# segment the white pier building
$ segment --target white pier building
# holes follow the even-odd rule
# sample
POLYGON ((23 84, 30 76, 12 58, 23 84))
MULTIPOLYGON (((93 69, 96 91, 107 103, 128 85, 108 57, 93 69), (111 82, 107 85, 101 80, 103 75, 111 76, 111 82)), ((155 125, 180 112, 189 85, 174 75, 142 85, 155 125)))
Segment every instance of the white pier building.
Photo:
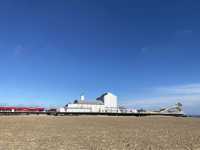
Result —
POLYGON ((92 102, 90 101, 86 101, 83 95, 81 96, 80 100, 76 100, 71 104, 67 104, 64 108, 60 108, 60 111, 64 112, 114 112, 120 112, 120 110, 117 103, 117 96, 116 96, 111 93, 108 92, 101 95, 101 96, 96 99, 97 100, 92 102))

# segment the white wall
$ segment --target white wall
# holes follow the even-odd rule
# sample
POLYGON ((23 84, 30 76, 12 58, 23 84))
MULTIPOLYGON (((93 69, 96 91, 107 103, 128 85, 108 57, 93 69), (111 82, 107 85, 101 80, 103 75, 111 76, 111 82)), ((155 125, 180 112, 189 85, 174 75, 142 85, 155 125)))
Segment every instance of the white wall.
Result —
POLYGON ((114 95, 110 93, 108 93, 108 94, 104 96, 104 106, 107 107, 111 107, 116 108, 117 106, 117 96, 114 95))
POLYGON ((86 104, 68 104, 68 108, 67 106, 65 111, 68 112, 104 112, 105 110, 105 109, 104 105, 100 105, 86 104))
POLYGON ((59 108, 56 110, 59 112, 65 112, 65 108, 63 107, 59 108))

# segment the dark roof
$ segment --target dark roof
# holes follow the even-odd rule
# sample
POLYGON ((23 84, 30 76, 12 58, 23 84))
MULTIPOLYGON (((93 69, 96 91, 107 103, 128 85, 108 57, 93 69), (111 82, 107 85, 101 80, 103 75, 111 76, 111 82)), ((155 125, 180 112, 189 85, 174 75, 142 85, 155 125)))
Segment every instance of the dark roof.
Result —
POLYGON ((106 93, 102 94, 101 96, 96 99, 97 100, 102 100, 105 95, 108 95, 107 91, 106 93))
POLYGON ((103 105, 103 102, 99 101, 93 101, 95 102, 87 101, 83 100, 85 101, 78 100, 80 101, 78 101, 74 104, 84 104, 97 105, 103 105))

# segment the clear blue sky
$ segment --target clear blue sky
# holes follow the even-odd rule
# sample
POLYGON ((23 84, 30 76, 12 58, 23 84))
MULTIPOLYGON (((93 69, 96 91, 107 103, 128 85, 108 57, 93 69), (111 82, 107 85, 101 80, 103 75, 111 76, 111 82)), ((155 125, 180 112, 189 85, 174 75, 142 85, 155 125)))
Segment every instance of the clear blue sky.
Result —
POLYGON ((93 99, 102 93, 108 91, 118 95, 120 104, 132 107, 138 107, 151 108, 173 104, 178 100, 185 103, 186 112, 191 113, 200 113, 200 66, 200 1, 196 0, 170 0, 166 1, 156 0, 142 0, 138 1, 130 0, 63 0, 1 0, 0 5, 0 98, 0 103, 33 105, 62 105, 74 99, 79 97, 80 93, 84 92, 88 100, 93 99))

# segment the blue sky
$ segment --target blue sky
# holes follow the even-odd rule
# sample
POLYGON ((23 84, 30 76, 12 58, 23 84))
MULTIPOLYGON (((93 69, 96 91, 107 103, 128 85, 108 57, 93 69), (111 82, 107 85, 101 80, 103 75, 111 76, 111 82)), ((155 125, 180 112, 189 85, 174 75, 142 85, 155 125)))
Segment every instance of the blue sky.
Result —
POLYGON ((139 1, 127 0, 103 0, 99 1, 95 0, 58 0, 1 0, 0 6, 0 104, 19 104, 28 105, 61 106, 74 99, 79 97, 80 93, 84 92, 87 99, 94 99, 102 93, 108 91, 118 95, 120 104, 133 107, 150 109, 173 104, 179 101, 183 103, 186 112, 200 114, 200 58, 200 2, 196 0, 170 0, 166 1, 154 0, 143 0, 139 1))

